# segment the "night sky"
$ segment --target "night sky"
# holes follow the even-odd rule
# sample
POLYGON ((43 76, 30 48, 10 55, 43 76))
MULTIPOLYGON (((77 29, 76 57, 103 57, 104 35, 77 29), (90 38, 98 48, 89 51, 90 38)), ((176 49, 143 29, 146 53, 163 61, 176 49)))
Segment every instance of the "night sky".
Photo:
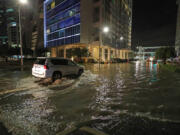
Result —
POLYGON ((176 0, 134 0, 133 3, 133 25, 132 40, 132 44, 133 48, 138 45, 145 46, 149 46, 168 45, 174 45, 175 41, 176 26, 177 10, 176 0))

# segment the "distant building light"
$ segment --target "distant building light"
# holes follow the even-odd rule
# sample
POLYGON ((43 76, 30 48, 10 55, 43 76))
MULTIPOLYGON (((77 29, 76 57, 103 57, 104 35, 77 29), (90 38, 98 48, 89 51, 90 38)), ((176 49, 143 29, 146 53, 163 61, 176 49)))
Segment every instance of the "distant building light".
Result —
POLYGON ((51 5, 51 9, 55 8, 55 2, 52 2, 51 5))
POLYGON ((8 20, 12 20, 10 21, 16 20, 12 17, 9 17, 8 20))
POLYGON ((151 60, 149 61, 153 61, 153 57, 148 58, 151 60))
POLYGON ((9 37, 5 36, 0 36, 0 39, 7 39, 9 37))
POLYGON ((17 26, 16 25, 16 22, 12 22, 11 25, 13 27, 17 26))
POLYGON ((12 24, 13 27, 17 26, 15 25, 17 24, 12 24))
POLYGON ((73 16, 75 13, 73 11, 69 11, 69 16, 73 16))
POLYGON ((50 29, 47 29, 47 34, 51 33, 50 32, 50 29))
POLYGON ((124 40, 124 37, 121 36, 120 39, 121 41, 124 40))
POLYGON ((9 12, 13 12, 15 10, 11 8, 9 9, 7 9, 6 12, 8 13, 9 12))

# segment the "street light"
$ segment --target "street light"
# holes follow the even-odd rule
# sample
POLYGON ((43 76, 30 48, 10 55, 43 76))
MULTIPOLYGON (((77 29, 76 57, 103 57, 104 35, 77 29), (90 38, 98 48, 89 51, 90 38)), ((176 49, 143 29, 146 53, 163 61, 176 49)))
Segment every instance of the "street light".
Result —
POLYGON ((28 0, 19 0, 19 3, 23 4, 27 4, 28 2, 28 0))
POLYGON ((125 39, 124 38, 122 35, 120 38, 121 41, 125 39))
MULTIPOLYGON (((101 35, 101 41, 100 39, 101 43, 99 45, 99 68, 100 66, 100 46, 104 45, 103 44, 102 37, 101 35)), ((103 33, 108 33, 109 31, 109 27, 105 26, 102 30, 103 33)))
MULTIPOLYGON (((116 58, 117 56, 117 43, 118 39, 116 39, 116 48, 115 53, 116 51, 116 58)), ((122 41, 124 40, 124 37, 122 35, 119 40, 122 41)))
POLYGON ((23 54, 22 41, 22 31, 21 18, 21 5, 24 5, 28 3, 28 0, 19 0, 19 27, 20 39, 20 43, 21 47, 20 45, 21 60, 21 70, 23 70, 23 54))
POLYGON ((103 28, 103 32, 106 33, 110 32, 109 31, 109 26, 108 28, 107 26, 103 28))

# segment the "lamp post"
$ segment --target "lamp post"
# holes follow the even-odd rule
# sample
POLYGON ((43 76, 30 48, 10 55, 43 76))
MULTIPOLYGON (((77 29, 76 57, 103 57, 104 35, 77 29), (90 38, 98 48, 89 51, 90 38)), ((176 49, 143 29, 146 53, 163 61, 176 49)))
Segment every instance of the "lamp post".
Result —
POLYGON ((115 50, 116 54, 116 59, 117 57, 117 41, 120 40, 120 42, 124 40, 124 37, 122 36, 118 39, 116 39, 116 46, 115 50))
MULTIPOLYGON (((100 58, 101 60, 100 56, 101 58, 100 53, 100 46, 104 45, 103 44, 102 37, 101 35, 101 38, 99 46, 99 68, 100 66, 100 58)), ((108 33, 109 31, 109 27, 105 26, 102 31, 102 33, 108 33)), ((101 54, 102 54, 102 53, 101 52, 101 54)))
POLYGON ((28 3, 28 1, 26 0, 19 0, 19 26, 20 40, 20 47, 21 61, 21 70, 23 70, 23 53, 22 40, 22 31, 21 18, 21 5, 24 5, 28 3))

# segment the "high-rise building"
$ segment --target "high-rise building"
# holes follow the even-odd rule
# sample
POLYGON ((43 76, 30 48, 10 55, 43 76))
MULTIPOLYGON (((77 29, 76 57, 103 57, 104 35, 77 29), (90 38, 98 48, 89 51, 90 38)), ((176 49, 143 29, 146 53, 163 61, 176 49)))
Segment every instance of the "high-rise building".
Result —
POLYGON ((6 10, 5 3, 3 0, 1 1, 0 2, 0 45, 7 45, 8 43, 7 31, 6 18, 5 14, 6 10))
POLYGON ((11 47, 17 47, 17 43, 18 39, 17 36, 18 32, 16 31, 18 31, 17 22, 18 18, 17 9, 17 3, 16 5, 15 1, 11 0, 5 1, 7 0, 1 0, 0 3, 0 31, 1 29, 0 36, 0 44, 7 45, 9 45, 11 47))
POLYGON ((178 9, 177 18, 177 22, 176 35, 176 40, 175 45, 176 51, 178 56, 180 56, 180 0, 177 0, 178 9))
POLYGON ((79 48, 87 48, 93 58, 104 61, 108 61, 112 58, 119 57, 117 58, 128 59, 131 53, 131 38, 132 16, 132 0, 46 0, 44 3, 44 46, 51 49, 51 56, 56 57, 68 57, 71 55, 67 55, 68 49, 79 48), (103 31, 105 26, 107 30, 105 34, 103 31))
POLYGON ((34 0, 33 3, 34 11, 33 9, 32 27, 33 25, 32 30, 32 40, 31 49, 32 49, 34 53, 34 57, 39 56, 38 50, 43 49, 44 47, 44 33, 43 35, 44 31, 43 26, 44 22, 43 9, 43 4, 44 0, 34 0))

